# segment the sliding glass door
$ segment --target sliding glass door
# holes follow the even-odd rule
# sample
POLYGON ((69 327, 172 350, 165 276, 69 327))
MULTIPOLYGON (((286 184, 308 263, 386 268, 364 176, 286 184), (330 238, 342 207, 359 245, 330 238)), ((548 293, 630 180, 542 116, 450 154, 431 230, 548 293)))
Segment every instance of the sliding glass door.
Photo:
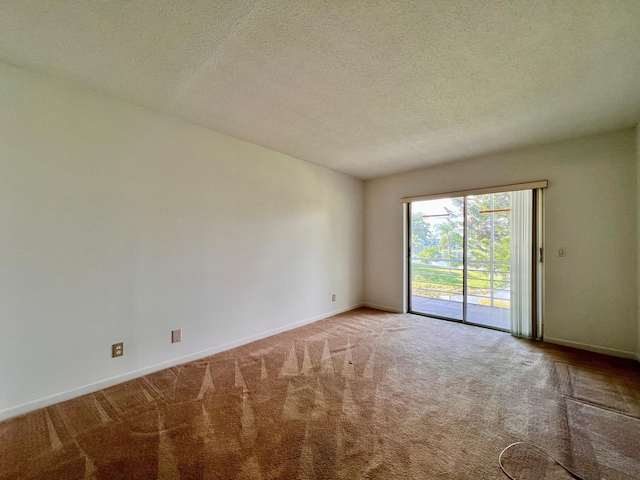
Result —
POLYGON ((410 283, 409 308, 411 312, 499 329, 526 336, 531 336, 534 260, 534 214, 532 190, 523 190, 409 202, 410 227, 409 266, 410 283))
POLYGON ((410 264, 411 288, 410 307, 411 311, 448 319, 464 320, 464 283, 465 279, 463 264, 464 224, 464 197, 410 203, 411 227, 410 244, 410 264))
POLYGON ((467 322, 506 330, 510 329, 510 279, 511 275, 510 260, 510 192, 471 196, 466 197, 467 211, 467 247, 466 251, 467 265, 467 322))

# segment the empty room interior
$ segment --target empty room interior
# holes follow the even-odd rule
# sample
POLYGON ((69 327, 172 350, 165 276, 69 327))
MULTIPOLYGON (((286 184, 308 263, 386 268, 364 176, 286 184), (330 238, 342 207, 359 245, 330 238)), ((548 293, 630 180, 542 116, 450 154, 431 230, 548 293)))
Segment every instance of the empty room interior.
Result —
POLYGON ((640 479, 640 312, 638 290, 640 228, 640 4, 637 0, 389 1, 84 1, 6 0, 0 7, 0 479, 333 479, 380 478, 640 479))

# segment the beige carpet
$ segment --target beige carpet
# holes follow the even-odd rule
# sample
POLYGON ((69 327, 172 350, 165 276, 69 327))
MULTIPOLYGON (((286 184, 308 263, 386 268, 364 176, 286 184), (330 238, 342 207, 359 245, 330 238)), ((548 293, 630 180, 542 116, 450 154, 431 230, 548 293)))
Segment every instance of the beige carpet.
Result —
MULTIPOLYGON (((640 479, 640 369, 637 363, 518 339, 504 333, 411 315, 390 314, 368 309, 360 309, 242 347, 164 371, 0 423, 0 479, 355 479, 507 479, 498 464, 498 455, 508 444, 522 440, 537 444, 586 479, 640 479)), ((524 448, 512 448, 502 459, 517 479, 567 478, 548 460, 524 448)))

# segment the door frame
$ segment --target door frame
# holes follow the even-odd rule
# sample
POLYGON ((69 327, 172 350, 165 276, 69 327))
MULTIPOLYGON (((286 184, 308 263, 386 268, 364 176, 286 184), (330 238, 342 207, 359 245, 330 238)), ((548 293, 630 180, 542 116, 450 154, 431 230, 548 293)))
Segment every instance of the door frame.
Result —
MULTIPOLYGON (((542 340, 544 331, 544 321, 543 317, 544 307, 544 200, 543 189, 548 188, 548 180, 523 183, 423 195, 419 196, 403 197, 401 201, 403 209, 403 313, 410 313, 502 331, 506 330, 490 326, 482 325, 466 321, 467 315, 467 255, 463 254, 463 319, 460 320, 412 311, 411 278, 411 213, 410 204, 413 202, 438 199, 523 190, 533 190, 532 209, 532 238, 533 242, 531 255, 532 263, 532 286, 531 290, 532 320, 532 338, 542 340)), ((467 204, 466 199, 463 203, 463 233, 464 251, 467 252, 467 204)))

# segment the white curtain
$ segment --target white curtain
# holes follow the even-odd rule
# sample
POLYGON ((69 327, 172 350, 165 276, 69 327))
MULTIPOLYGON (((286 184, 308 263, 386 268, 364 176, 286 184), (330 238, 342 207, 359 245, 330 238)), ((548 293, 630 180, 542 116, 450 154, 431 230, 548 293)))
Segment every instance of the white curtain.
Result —
POLYGON ((532 324, 532 251, 533 199, 532 190, 511 191, 510 246, 510 287, 511 291, 510 312, 510 328, 513 335, 531 338, 533 333, 532 324))

